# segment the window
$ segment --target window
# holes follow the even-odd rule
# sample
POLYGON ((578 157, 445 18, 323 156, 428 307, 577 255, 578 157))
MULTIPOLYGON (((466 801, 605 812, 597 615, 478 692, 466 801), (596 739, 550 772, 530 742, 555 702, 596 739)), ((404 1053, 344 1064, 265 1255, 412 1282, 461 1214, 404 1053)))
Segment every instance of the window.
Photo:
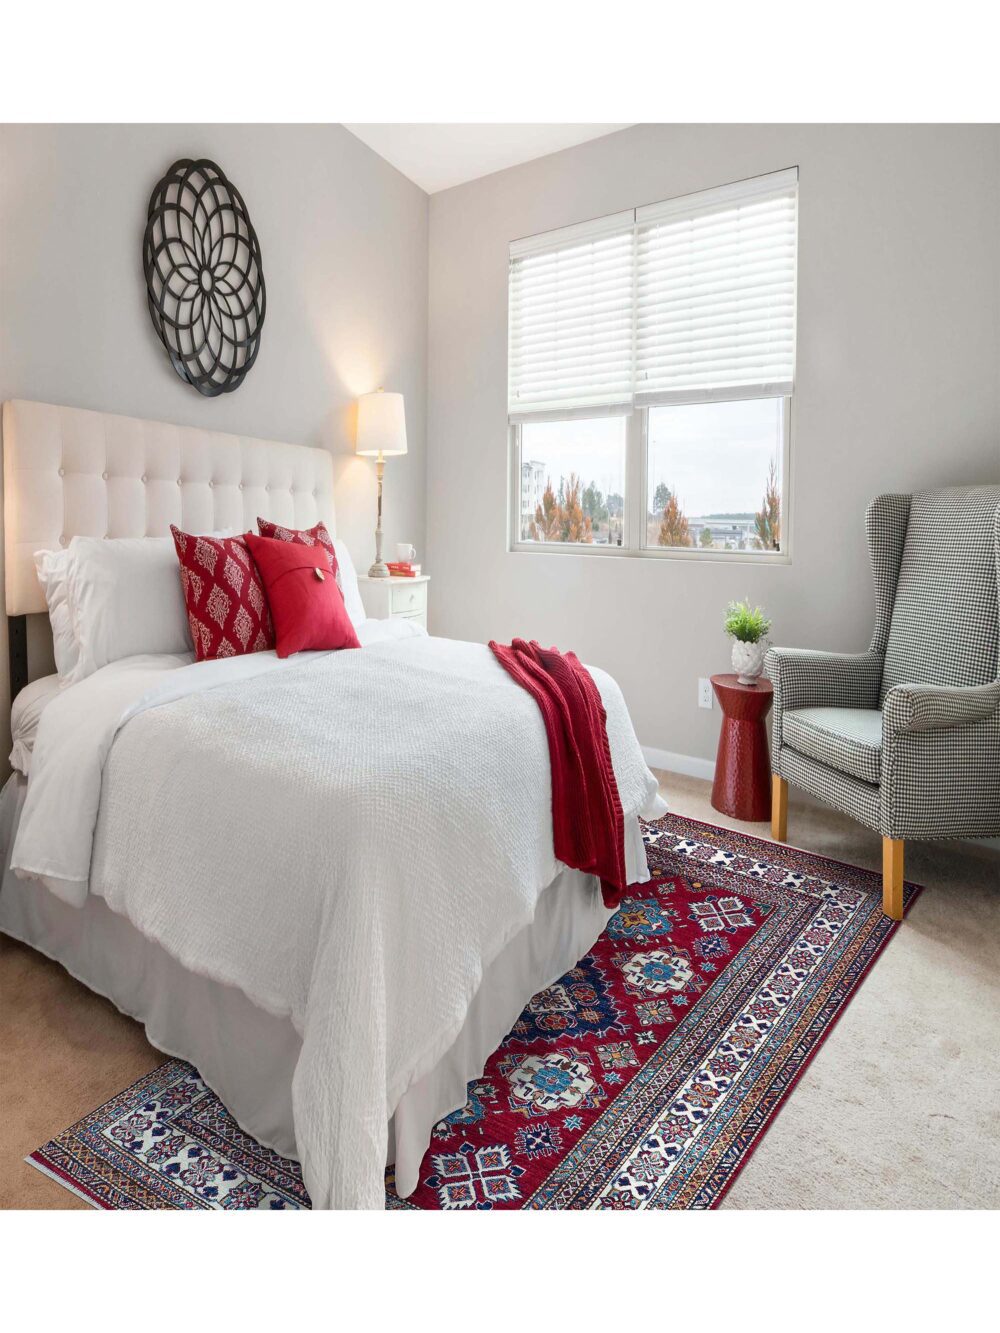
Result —
POLYGON ((776 398, 651 407, 648 411, 647 524, 643 539, 647 547, 693 548, 701 551, 780 552, 786 399, 776 398))
POLYGON ((598 418, 526 423, 521 430, 520 487, 520 542, 568 543, 621 546, 623 535, 625 479, 625 418, 619 415, 598 418))
POLYGON ((794 378, 796 313, 797 172, 796 168, 520 241, 511 245, 509 295, 509 417, 512 445, 512 543, 515 548, 575 549, 631 554, 771 559, 788 553, 787 487, 790 407, 794 378))

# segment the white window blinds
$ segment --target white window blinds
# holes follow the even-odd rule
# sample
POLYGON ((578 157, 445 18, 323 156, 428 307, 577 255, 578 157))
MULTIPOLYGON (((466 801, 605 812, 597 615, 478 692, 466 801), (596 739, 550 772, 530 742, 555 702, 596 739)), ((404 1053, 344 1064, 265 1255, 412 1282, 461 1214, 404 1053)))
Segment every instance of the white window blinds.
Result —
POLYGON ((794 372, 796 292, 797 171, 751 181, 637 210, 636 307, 636 401, 660 402, 738 394, 742 396, 775 396, 791 393, 794 372))
POLYGON ((509 411, 513 419, 541 414, 628 409, 633 397, 633 284, 634 214, 628 212, 511 245, 509 288, 509 411))
POLYGON ((796 301, 797 168, 518 242, 510 247, 509 412, 513 421, 545 413, 564 415, 627 410, 635 404, 791 394, 794 380, 796 301))

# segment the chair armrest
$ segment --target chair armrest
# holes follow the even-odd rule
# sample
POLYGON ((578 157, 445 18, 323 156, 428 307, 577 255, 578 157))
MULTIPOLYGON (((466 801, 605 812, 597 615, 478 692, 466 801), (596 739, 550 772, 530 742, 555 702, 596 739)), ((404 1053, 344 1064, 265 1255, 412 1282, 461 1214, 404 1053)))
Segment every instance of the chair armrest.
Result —
POLYGON ((773 685, 775 711, 814 706, 851 707, 876 707, 883 666, 882 654, 870 650, 859 655, 772 647, 768 652, 765 661, 765 672, 773 685))
POLYGON ((1000 709, 1000 680, 983 686, 969 687, 952 687, 905 683, 894 687, 886 694, 883 706, 883 727, 886 732, 919 732, 960 726, 987 719, 1000 709))
POLYGON ((993 837, 1000 835, 1000 679, 980 687, 952 687, 905 683, 888 690, 883 705, 883 735, 880 792, 880 833, 890 838, 993 837))

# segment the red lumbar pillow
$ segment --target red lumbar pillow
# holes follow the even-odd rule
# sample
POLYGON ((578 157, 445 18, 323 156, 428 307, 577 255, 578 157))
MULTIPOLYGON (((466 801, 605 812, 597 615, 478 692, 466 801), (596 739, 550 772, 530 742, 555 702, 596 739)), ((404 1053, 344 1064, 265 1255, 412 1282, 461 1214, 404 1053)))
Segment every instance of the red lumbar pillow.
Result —
POLYGON ((269 607, 262 582, 243 537, 217 538, 187 534, 171 524, 189 623, 197 661, 240 655, 273 648, 275 640, 269 607))
POLYGON ((306 546, 321 546, 329 555, 335 576, 339 567, 333 541, 324 523, 320 522, 310 529, 302 530, 291 529, 264 519, 258 516, 257 523, 260 536, 306 546))
POLYGON ((335 567, 322 544, 311 545, 257 536, 247 533, 246 540, 267 592, 275 629, 277 655, 283 658, 300 651, 356 648, 360 646, 335 577, 335 567))

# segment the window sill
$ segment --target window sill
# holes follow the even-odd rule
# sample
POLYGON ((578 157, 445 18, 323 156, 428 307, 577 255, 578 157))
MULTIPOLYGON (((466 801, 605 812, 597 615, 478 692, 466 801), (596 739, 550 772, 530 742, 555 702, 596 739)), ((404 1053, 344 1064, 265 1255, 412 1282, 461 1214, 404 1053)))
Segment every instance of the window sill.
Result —
POLYGON ((542 543, 512 543, 508 549, 512 554, 525 554, 571 556, 576 555, 591 558, 607 557, 617 559, 647 559, 655 561, 674 560, 703 563, 748 564, 767 566, 787 566, 791 564, 791 553, 783 552, 774 553, 746 551, 701 550, 693 548, 648 548, 636 549, 598 544, 542 543))

